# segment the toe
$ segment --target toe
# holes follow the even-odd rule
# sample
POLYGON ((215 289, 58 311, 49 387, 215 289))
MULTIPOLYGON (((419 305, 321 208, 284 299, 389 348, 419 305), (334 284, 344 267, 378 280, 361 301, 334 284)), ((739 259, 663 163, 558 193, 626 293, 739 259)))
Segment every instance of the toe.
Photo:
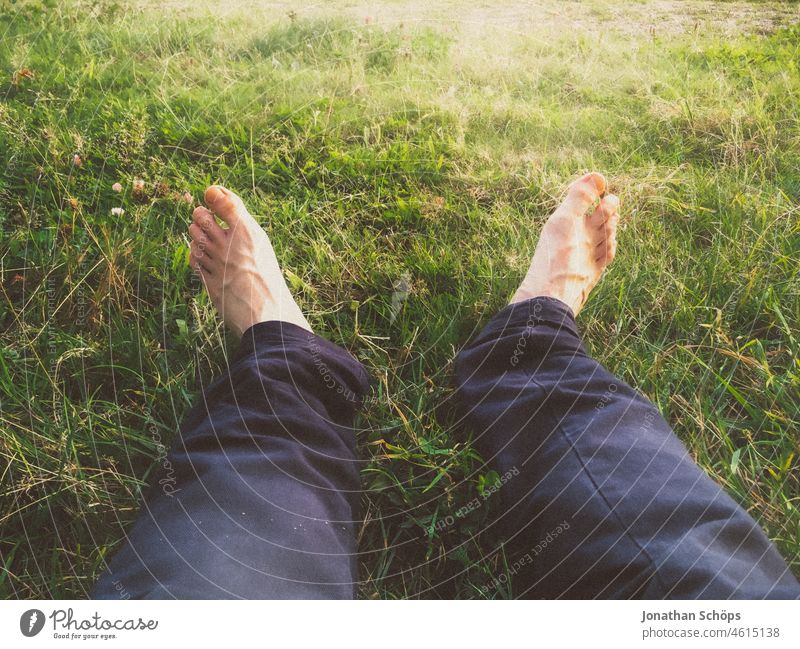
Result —
POLYGON ((602 198, 600 202, 591 215, 587 217, 589 225, 591 229, 602 233, 608 220, 614 215, 618 213, 619 204, 619 200, 617 196, 610 194, 602 198))
POLYGON ((616 236, 619 218, 619 212, 616 208, 609 216, 604 225, 605 234, 608 237, 616 236))
POLYGON ((613 260, 616 254, 617 246, 616 234, 615 233, 602 242, 597 248, 598 253, 595 262, 605 266, 609 265, 613 260))
POLYGON ((212 242, 219 242, 223 240, 226 235, 225 231, 217 222, 212 213, 206 207, 200 206, 193 211, 193 223, 197 225, 208 237, 212 242))
POLYGON ((214 274, 204 266, 198 262, 194 262, 192 265, 193 272, 199 277, 211 297, 213 301, 219 292, 220 278, 218 274, 214 274))
POLYGON ((611 263, 616 253, 617 242, 616 237, 619 214, 619 199, 613 195, 608 195, 602 199, 601 203, 589 219, 592 224, 596 226, 595 232, 597 236, 597 253, 596 262, 606 266, 611 263))
POLYGON ((219 185, 212 185, 206 190, 204 198, 210 209, 230 227, 234 227, 241 222, 252 220, 241 199, 235 194, 229 190, 219 185))
POLYGON ((214 268, 213 257, 209 255, 208 248, 204 245, 194 239, 190 245, 190 256, 189 260, 191 268, 197 272, 201 270, 209 274, 213 274, 214 268))
POLYGON ((214 245, 208 234, 196 223, 192 223, 189 227, 188 231, 192 241, 204 249, 213 245, 214 245))
POLYGON ((593 172, 586 175, 571 184, 568 190, 566 198, 557 211, 572 216, 583 216, 591 205, 598 200, 605 190, 606 184, 605 178, 601 174, 593 172))

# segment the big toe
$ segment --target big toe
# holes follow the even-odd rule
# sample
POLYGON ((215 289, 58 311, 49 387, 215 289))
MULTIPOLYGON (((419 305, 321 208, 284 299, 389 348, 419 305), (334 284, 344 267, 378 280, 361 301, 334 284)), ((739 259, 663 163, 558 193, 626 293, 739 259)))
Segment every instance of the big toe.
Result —
POLYGON ((572 183, 569 187, 566 198, 558 210, 573 216, 583 216, 591 205, 597 201, 604 193, 606 188, 606 181, 604 175, 594 172, 585 175, 572 183))
POLYGON ((230 227, 234 227, 242 221, 248 221, 252 219, 244 205, 240 197, 226 188, 218 185, 213 185, 207 188, 204 197, 206 203, 211 210, 230 227))

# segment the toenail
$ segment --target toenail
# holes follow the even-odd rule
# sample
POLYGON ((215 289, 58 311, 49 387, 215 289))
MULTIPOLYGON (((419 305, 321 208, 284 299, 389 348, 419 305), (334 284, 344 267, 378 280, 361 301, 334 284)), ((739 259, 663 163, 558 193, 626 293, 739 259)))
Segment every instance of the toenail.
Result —
POLYGON ((213 203, 218 199, 220 195, 224 195, 219 186, 210 186, 206 191, 204 196, 206 201, 213 203))
POLYGON ((585 176, 584 175, 584 179, 591 180, 596 190, 600 193, 601 197, 605 195, 607 188, 608 184, 606 178, 601 174, 597 172, 591 172, 585 176))

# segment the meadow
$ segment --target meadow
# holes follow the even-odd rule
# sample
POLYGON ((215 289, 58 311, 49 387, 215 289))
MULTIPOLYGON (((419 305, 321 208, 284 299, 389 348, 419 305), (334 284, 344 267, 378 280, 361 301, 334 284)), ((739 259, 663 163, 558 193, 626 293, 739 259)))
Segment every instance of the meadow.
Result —
POLYGON ((187 223, 207 184, 219 181, 241 194, 268 231, 295 295, 316 331, 348 349, 368 366, 377 386, 357 424, 364 492, 359 544, 363 598, 506 598, 513 589, 484 587, 506 571, 502 549, 481 533, 492 513, 491 474, 453 417, 451 375, 454 355, 508 300, 526 270, 541 224, 570 180, 588 170, 602 171, 623 203, 618 257, 578 319, 590 350, 611 369, 654 401, 702 467, 759 521, 800 576, 800 8, 793 3, 669 1, 513 2, 331 2, 312 8, 301 3, 0 0, 0 525, 0 597, 83 598, 136 514, 142 495, 200 387, 222 372, 234 346, 188 265, 187 223))

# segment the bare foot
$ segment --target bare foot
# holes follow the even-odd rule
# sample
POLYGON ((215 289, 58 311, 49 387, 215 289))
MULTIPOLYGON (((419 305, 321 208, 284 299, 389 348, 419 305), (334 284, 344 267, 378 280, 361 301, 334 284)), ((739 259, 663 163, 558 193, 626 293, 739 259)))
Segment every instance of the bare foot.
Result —
POLYGON ((248 212, 239 196, 220 186, 210 186, 205 193, 205 201, 210 209, 201 206, 194 210, 189 232, 192 239, 190 261, 191 266, 201 277, 214 305, 227 325, 239 337, 252 326, 263 321, 276 320, 292 323, 311 331, 310 326, 292 297, 284 279, 268 236, 248 212), (214 214, 229 227, 224 228, 219 225, 214 214))
POLYGON ((606 184, 605 178, 597 173, 589 173, 570 185, 566 198, 544 225, 527 275, 511 301, 513 303, 539 296, 547 296, 559 299, 570 307, 576 316, 584 304, 589 294, 615 256, 619 200, 615 195, 604 195, 606 184), (587 210, 603 196, 596 208, 588 215, 587 210))

